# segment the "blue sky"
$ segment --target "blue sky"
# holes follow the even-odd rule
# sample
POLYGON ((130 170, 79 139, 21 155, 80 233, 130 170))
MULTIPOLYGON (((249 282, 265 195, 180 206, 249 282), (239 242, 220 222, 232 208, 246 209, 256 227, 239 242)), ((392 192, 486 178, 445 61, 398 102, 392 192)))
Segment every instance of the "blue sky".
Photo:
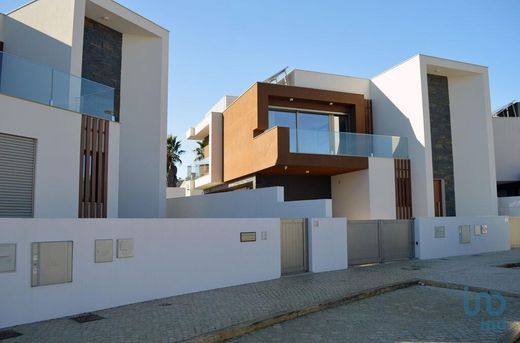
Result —
MULTIPOLYGON (((255 81, 261 81, 285 66, 362 77, 371 77, 416 54, 421 53, 489 66, 492 108, 496 108, 512 100, 520 98, 520 0, 443 0, 437 1, 415 0, 314 1, 306 0, 266 0, 258 1, 236 0, 146 0, 119 0, 122 4, 165 27, 171 32, 170 50, 169 102, 168 132, 181 137, 185 150, 192 151, 194 144, 183 140, 186 129, 198 122, 210 107, 224 95, 239 95, 255 81)), ((6 12, 26 2, 15 0, 1 0, 0 12, 6 12)), ((185 175, 185 167, 192 162, 194 155, 190 152, 183 156, 184 163, 179 170, 181 175, 185 175)))

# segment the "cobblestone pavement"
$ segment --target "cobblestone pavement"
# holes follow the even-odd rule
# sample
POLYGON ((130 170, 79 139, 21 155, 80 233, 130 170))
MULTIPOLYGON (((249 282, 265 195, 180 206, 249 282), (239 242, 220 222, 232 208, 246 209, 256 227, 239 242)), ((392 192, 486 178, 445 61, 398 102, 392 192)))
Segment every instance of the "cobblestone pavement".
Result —
MULTIPOLYGON (((480 315, 487 319, 485 310, 481 309, 481 314, 474 317, 465 315, 463 303, 464 295, 463 291, 422 286, 415 286, 410 288, 402 289, 349 304, 315 313, 245 335, 229 342, 241 343, 262 342, 422 342, 498 342, 506 333, 508 329, 481 327, 480 315)), ((514 325, 520 328, 520 298, 506 298, 508 306, 500 319, 505 321, 504 326, 508 328, 514 325)))
MULTIPOLYGON (((18 326, 13 328, 24 335, 7 342, 143 342, 171 342, 184 340, 230 326, 268 316, 319 304, 329 300, 347 296, 364 290, 402 281, 417 278, 495 289, 520 294, 520 269, 502 268, 496 266, 508 263, 520 262, 520 249, 505 252, 423 261, 412 260, 372 266, 351 268, 341 271, 315 274, 311 273, 274 280, 195 293, 125 306, 94 312, 107 319, 81 324, 77 323, 65 318, 18 326)), ((368 319, 374 325, 382 320, 380 316, 368 319)))

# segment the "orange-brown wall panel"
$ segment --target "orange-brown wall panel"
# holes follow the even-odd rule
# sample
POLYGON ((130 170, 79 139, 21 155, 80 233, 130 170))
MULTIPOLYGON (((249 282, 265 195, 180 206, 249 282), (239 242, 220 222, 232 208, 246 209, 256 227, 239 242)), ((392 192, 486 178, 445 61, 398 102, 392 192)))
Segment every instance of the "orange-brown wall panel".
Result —
MULTIPOLYGON (((224 181, 226 182, 261 171, 279 172, 286 165, 298 167, 305 172, 307 166, 311 168, 329 168, 331 174, 364 169, 368 167, 367 158, 361 157, 291 154, 289 150, 289 128, 275 128, 268 130, 268 111, 269 105, 283 106, 292 97, 295 105, 304 106, 310 109, 330 110, 337 112, 355 107, 355 132, 366 133, 365 102, 363 95, 264 83, 256 83, 224 111, 224 160, 224 181)), ((320 169, 321 173, 327 172, 320 169)))
POLYGON ((224 133, 223 137, 224 155, 224 181, 232 180, 255 172, 269 166, 275 165, 277 158, 278 151, 277 142, 277 131, 273 130, 259 136, 258 139, 254 139, 254 133, 257 128, 258 110, 258 86, 255 84, 233 103, 224 113, 224 133))

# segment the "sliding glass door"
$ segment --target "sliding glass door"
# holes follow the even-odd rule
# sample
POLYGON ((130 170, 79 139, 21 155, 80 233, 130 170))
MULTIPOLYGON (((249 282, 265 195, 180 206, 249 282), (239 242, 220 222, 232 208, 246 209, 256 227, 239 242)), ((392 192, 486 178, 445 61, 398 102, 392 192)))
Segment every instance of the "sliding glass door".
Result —
POLYGON ((346 149, 348 135, 344 134, 349 132, 349 118, 348 114, 328 113, 322 113, 307 111, 276 109, 269 109, 269 128, 277 126, 282 127, 288 127, 290 130, 290 152, 297 152, 319 154, 337 154, 346 149))
POLYGON ((302 152, 320 154, 331 154, 331 131, 329 115, 318 114, 305 112, 297 112, 297 138, 298 149, 297 151, 302 152))

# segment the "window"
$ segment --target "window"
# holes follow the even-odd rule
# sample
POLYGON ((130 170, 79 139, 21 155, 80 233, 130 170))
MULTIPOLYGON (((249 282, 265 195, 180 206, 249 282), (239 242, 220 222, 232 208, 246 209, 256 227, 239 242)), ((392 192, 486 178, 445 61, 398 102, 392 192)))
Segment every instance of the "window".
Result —
POLYGON ((320 154, 327 154, 331 153, 331 134, 330 115, 318 114, 303 112, 298 112, 297 117, 298 151, 320 154))
POLYGON ((269 129, 276 126, 283 127, 288 127, 290 130, 290 145, 291 149, 296 146, 297 141, 296 140, 296 130, 297 126, 296 117, 296 112, 271 110, 269 112, 269 129))
POLYGON ((310 111, 290 110, 271 108, 269 111, 269 129, 276 126, 283 127, 288 127, 290 130, 290 151, 320 154, 336 154, 346 142, 348 137, 343 133, 349 132, 349 115, 346 113, 342 114, 338 113, 321 113, 310 111))

